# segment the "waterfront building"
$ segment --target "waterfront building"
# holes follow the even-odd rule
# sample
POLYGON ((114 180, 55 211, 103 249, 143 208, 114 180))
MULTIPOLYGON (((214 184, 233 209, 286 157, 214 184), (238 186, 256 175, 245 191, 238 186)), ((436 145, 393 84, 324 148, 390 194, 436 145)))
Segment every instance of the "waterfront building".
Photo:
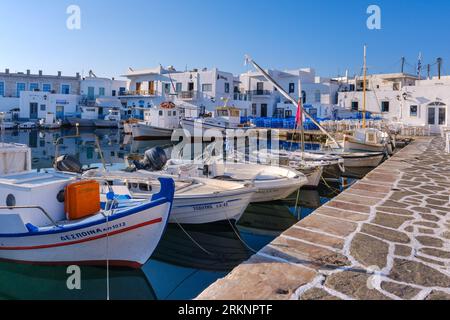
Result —
MULTIPOLYGON (((366 111, 377 114, 386 119, 406 125, 415 126, 424 126, 429 128, 430 132, 435 133, 440 132, 442 127, 448 127, 450 124, 450 76, 436 77, 420 80, 417 76, 404 73, 396 73, 392 74, 375 74, 367 77, 366 106, 366 111)), ((362 79, 346 80, 346 85, 341 87, 338 97, 338 105, 343 108, 354 111, 363 111, 363 104, 362 79)))
POLYGON ((210 69, 205 68, 201 70, 195 69, 188 71, 178 71, 173 67, 164 68, 160 66, 152 69, 134 70, 130 68, 124 76, 130 81, 129 86, 129 90, 120 95, 120 99, 128 106, 134 108, 147 108, 161 103, 165 101, 172 101, 180 106, 196 106, 200 109, 200 113, 213 113, 218 106, 223 106, 226 100, 228 106, 233 106, 241 110, 241 115, 247 115, 250 108, 250 104, 249 100, 245 94, 240 94, 238 90, 239 81, 234 77, 232 73, 221 71, 216 68, 210 69))
POLYGON ((80 74, 78 73, 74 76, 63 76, 60 71, 55 75, 46 75, 41 71, 33 75, 29 69, 25 73, 21 72, 12 73, 9 69, 5 69, 5 71, 0 73, 0 112, 14 112, 20 110, 17 114, 20 119, 36 119, 42 116, 45 117, 46 112, 52 112, 63 116, 65 112, 71 110, 74 105, 76 109, 77 102, 75 96, 79 95, 80 87, 80 74))
MULTIPOLYGON (((301 96, 303 104, 308 106, 313 109, 315 114, 319 117, 328 117, 332 115, 333 106, 337 103, 337 93, 339 89, 339 82, 335 80, 316 76, 315 70, 310 68, 299 69, 282 71, 278 70, 267 70, 270 76, 278 83, 297 101, 301 96)), ((251 111, 250 115, 256 117, 272 117, 283 118, 295 116, 297 106, 293 105, 282 96, 263 76, 260 72, 255 71, 241 74, 239 78, 240 82, 239 91, 245 93, 251 97, 251 111)))

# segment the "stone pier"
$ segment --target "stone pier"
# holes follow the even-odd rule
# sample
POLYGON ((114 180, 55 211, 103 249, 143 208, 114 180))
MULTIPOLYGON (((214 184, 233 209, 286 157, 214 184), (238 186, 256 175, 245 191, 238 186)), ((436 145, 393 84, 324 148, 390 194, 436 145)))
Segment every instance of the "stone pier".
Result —
POLYGON ((329 299, 450 299, 450 155, 444 153, 444 140, 437 137, 419 138, 373 171, 363 179, 287 231, 248 260, 233 270, 227 277, 219 280, 204 291, 197 299, 251 299, 292 299, 296 300, 329 299))

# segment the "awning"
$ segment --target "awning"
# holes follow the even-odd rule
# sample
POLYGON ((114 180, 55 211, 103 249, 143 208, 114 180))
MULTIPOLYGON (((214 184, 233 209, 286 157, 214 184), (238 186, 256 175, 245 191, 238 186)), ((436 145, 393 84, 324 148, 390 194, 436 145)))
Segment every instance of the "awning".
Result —
POLYGON ((96 101, 96 105, 97 107, 108 108, 121 108, 122 106, 122 104, 120 100, 116 98, 97 98, 96 101))

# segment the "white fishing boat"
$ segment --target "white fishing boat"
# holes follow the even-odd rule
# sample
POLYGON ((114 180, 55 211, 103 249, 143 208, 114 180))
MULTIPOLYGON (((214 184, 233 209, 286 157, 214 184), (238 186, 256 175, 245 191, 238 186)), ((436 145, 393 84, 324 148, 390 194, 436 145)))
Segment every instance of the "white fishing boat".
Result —
POLYGON ((129 119, 125 121, 123 121, 123 130, 125 135, 132 135, 132 126, 138 123, 140 121, 137 119, 129 119))
POLYGON ((172 136, 174 130, 180 127, 180 115, 179 108, 178 110, 173 102, 166 102, 156 107, 144 110, 144 121, 139 122, 131 125, 132 137, 137 140, 142 140, 160 138, 168 138, 172 136))
POLYGON ((286 166, 301 172, 308 178, 308 183, 304 186, 309 187, 317 187, 320 183, 324 170, 328 168, 334 168, 344 173, 344 159, 336 155, 324 154, 318 154, 310 152, 301 151, 271 150, 260 150, 253 153, 254 160, 264 164, 286 166))
POLYGON ((2 129, 9 130, 15 129, 17 126, 18 125, 14 122, 8 121, 4 121, 0 124, 0 128, 2 129))
POLYGON ((172 203, 174 188, 172 179, 161 179, 161 192, 152 196, 151 200, 126 206, 120 206, 112 193, 108 192, 108 202, 105 209, 100 209, 100 185, 94 181, 76 181, 74 175, 55 172, 25 172, 0 177, 0 260, 37 264, 72 264, 105 265, 107 260, 110 265, 140 267, 148 260, 159 242, 167 223, 172 203))
POLYGON ((61 120, 57 120, 55 117, 54 113, 50 112, 49 111, 46 115, 45 119, 41 119, 39 122, 39 127, 43 128, 44 129, 58 129, 60 128, 62 124, 61 120))
POLYGON ((164 175, 147 171, 129 172, 108 172, 96 170, 92 170, 85 173, 85 178, 98 179, 108 182, 112 187, 115 193, 125 196, 136 201, 142 201, 139 199, 147 199, 157 192, 159 192, 159 186, 157 182, 157 178, 163 176, 173 178, 175 182, 175 194, 169 223, 190 224, 203 224, 221 221, 238 221, 249 204, 255 191, 253 187, 240 183, 200 178, 179 178, 176 176, 164 175))
POLYGON ((305 175, 299 172, 289 168, 267 166, 256 164, 221 162, 213 162, 209 164, 201 163, 196 161, 176 160, 170 159, 161 173, 165 173, 183 178, 184 177, 203 177, 218 180, 222 182, 226 181, 230 181, 253 185, 257 189, 250 202, 264 202, 284 199, 299 189, 307 183, 307 179, 305 175))
POLYGON ((114 108, 109 110, 107 115, 102 119, 97 119, 93 120, 93 122, 96 127, 111 128, 116 128, 118 127, 121 120, 121 116, 120 109, 114 108))
POLYGON ((37 124, 35 122, 29 121, 27 122, 23 122, 18 125, 19 129, 33 129, 37 127, 37 124))
POLYGON ((215 117, 186 118, 181 120, 181 125, 183 129, 188 131, 191 136, 196 137, 200 137, 205 135, 208 130, 213 131, 217 131, 223 134, 228 130, 239 130, 244 133, 248 130, 253 128, 255 126, 241 125, 240 110, 236 108, 232 107, 225 107, 218 107, 215 112, 215 117))

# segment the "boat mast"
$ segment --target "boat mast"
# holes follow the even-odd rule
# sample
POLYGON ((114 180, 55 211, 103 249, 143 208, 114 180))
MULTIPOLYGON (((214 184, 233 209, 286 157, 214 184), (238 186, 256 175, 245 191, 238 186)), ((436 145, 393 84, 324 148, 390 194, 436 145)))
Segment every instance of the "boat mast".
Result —
POLYGON ((362 123, 364 130, 366 127, 366 90, 367 68, 366 59, 367 47, 368 46, 364 45, 364 64, 363 71, 364 75, 363 82, 363 125, 362 123))
MULTIPOLYGON (((251 58, 249 56, 245 56, 246 62, 250 62, 266 79, 268 81, 279 91, 281 95, 285 97, 288 100, 294 105, 298 105, 298 101, 296 101, 263 69, 251 58)), ((340 148, 342 147, 329 132, 325 129, 303 108, 301 109, 302 113, 312 121, 330 140, 340 148)))

